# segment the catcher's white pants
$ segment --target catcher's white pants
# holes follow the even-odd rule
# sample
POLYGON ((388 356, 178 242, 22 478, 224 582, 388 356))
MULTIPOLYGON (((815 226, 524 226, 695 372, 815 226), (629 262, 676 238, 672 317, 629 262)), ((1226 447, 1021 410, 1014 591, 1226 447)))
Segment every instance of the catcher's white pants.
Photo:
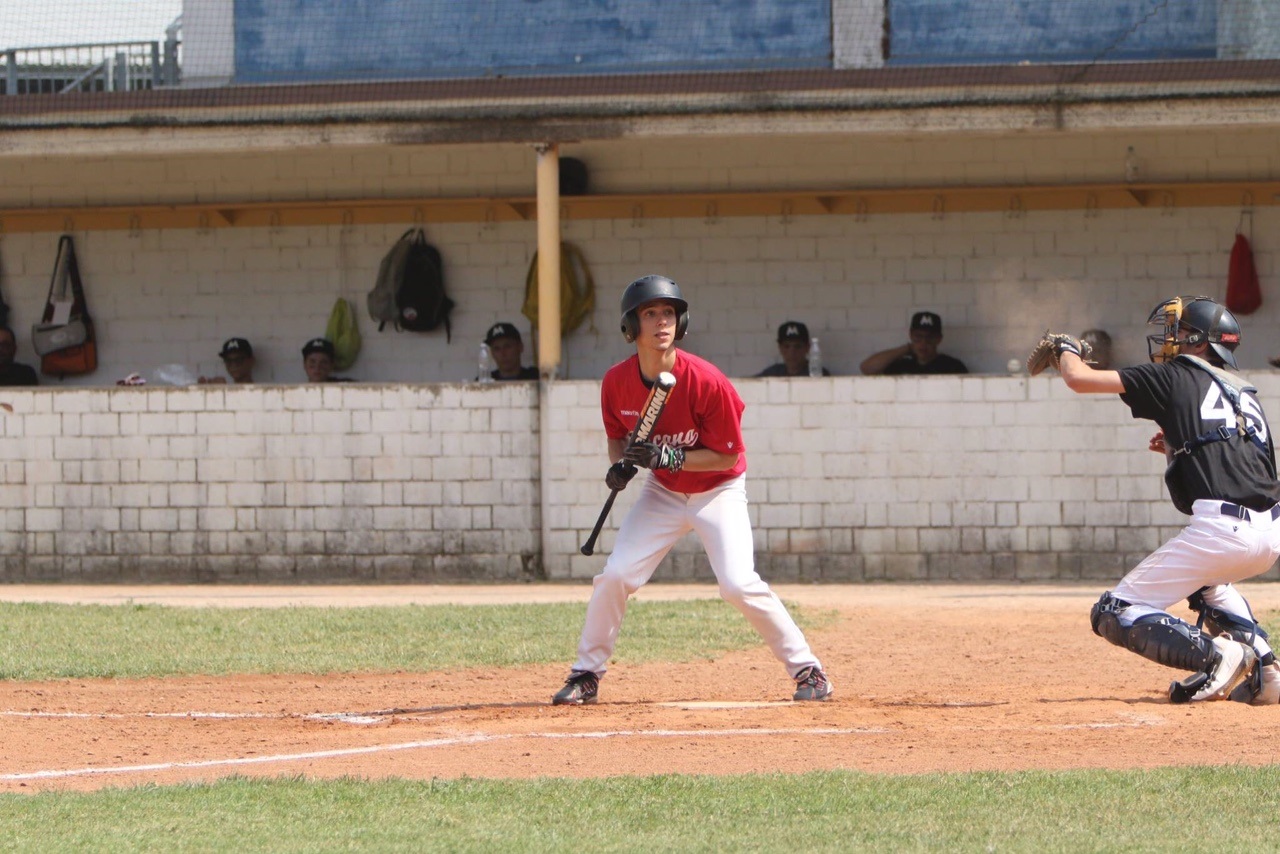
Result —
MULTIPOLYGON (((1232 584, 1266 572, 1280 555, 1280 519, 1273 519, 1270 512, 1248 511, 1250 518, 1246 520, 1221 513, 1222 501, 1196 500, 1192 507, 1193 515, 1189 524, 1127 574, 1112 592, 1115 597, 1136 605, 1145 605, 1165 612, 1172 605, 1205 587, 1204 598, 1207 604, 1252 621, 1254 617, 1245 599, 1232 584)), ((1258 635, 1252 644, 1261 657, 1272 650, 1266 641, 1258 635)))
POLYGON ((808 666, 821 667, 802 633, 776 595, 755 570, 744 474, 703 493, 688 494, 672 492, 647 475, 639 496, 621 524, 613 550, 601 573, 594 578, 592 593, 573 669, 603 674, 616 645, 628 598, 649 580, 664 556, 689 530, 695 531, 705 548, 723 599, 738 608, 761 636, 792 677, 808 666))

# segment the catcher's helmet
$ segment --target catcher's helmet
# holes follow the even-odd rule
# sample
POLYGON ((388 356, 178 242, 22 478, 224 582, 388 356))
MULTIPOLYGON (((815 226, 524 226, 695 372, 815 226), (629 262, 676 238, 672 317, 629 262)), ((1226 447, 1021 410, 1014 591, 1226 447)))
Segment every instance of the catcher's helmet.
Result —
POLYGON ((1152 361, 1166 361, 1178 355, 1183 346, 1207 342, 1211 351, 1220 361, 1233 368, 1238 367, 1233 352, 1238 347, 1241 337, 1240 326, 1230 311, 1210 298, 1183 296, 1164 301, 1151 312, 1147 323, 1162 325, 1162 333, 1148 335, 1148 349, 1152 361), (1181 342, 1176 338, 1180 326, 1190 333, 1181 342))
POLYGON ((677 319, 675 341, 683 338, 687 329, 689 320, 688 303, 683 297, 679 286, 671 279, 658 275, 648 275, 634 281, 626 287, 621 300, 621 330, 627 342, 633 342, 639 332, 639 320, 636 309, 645 303, 657 300, 668 300, 676 305, 677 319))

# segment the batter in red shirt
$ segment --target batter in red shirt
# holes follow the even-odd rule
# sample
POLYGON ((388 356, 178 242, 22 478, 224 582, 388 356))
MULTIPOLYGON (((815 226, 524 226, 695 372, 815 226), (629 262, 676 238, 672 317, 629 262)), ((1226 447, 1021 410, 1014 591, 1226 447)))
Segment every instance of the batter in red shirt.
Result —
POLYGON ((832 684, 783 604, 756 571, 745 487, 746 455, 740 426, 744 405, 731 383, 713 364, 676 348, 688 325, 688 305, 675 282, 661 276, 646 276, 628 285, 621 303, 623 337, 636 345, 636 354, 607 371, 601 386, 602 412, 611 462, 605 482, 612 489, 624 489, 640 468, 651 470, 640 486, 641 493, 619 527, 613 552, 596 578, 575 662, 565 686, 552 698, 555 704, 587 704, 597 702, 599 677, 603 676, 615 647, 629 596, 646 583, 673 545, 689 531, 696 532, 706 551, 722 597, 744 613, 797 684, 794 700, 825 700, 832 695, 832 684), (629 446, 626 441, 640 416, 653 383, 661 372, 674 373, 677 383, 648 441, 629 446))

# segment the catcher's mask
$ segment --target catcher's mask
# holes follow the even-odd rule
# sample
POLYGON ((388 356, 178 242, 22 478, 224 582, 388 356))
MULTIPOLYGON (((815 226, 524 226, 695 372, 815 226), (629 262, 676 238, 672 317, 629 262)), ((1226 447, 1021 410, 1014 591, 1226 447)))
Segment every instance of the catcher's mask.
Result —
POLYGON ((1148 324, 1161 326, 1162 332, 1147 336, 1149 356, 1152 362, 1166 362, 1177 356, 1184 346, 1207 342, 1212 353, 1222 362, 1232 368, 1238 367, 1233 352, 1240 343, 1240 327, 1231 312, 1208 297, 1178 296, 1165 301, 1155 307, 1148 318, 1148 324), (1180 327, 1189 333, 1179 341, 1178 334, 1180 327))

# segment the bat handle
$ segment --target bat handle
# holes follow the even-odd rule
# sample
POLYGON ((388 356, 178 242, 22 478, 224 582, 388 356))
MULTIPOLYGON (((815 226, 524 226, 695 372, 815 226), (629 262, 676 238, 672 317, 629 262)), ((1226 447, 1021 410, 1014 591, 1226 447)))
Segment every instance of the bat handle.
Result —
POLYGON ((593 556, 595 544, 601 532, 603 526, 618 494, 620 490, 611 490, 610 494, 606 500, 601 511, 589 536, 585 543, 580 548, 580 552, 585 556, 593 556))

